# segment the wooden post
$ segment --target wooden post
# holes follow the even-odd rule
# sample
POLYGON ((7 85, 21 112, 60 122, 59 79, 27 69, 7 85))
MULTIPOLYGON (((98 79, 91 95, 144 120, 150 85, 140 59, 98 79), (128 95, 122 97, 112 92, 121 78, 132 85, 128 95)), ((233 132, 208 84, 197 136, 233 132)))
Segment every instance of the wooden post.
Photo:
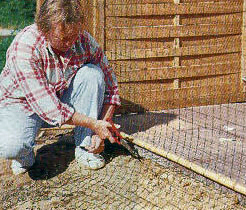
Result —
POLYGON ((104 38, 105 32, 105 0, 91 0, 85 1, 85 2, 81 0, 81 4, 83 8, 85 17, 85 24, 84 29, 88 31, 97 41, 102 48, 104 49, 104 42, 105 36, 104 38))
POLYGON ((94 6, 93 23, 93 27, 94 37, 95 37, 97 41, 104 50, 105 48, 105 12, 105 0, 94 0, 94 6))
MULTIPOLYGON (((178 57, 174 57, 174 59, 173 63, 174 67, 176 67, 180 66, 180 57, 176 56, 178 57)), ((174 20, 174 26, 179 26, 180 24, 180 15, 175 15, 174 20)), ((174 38, 174 48, 176 49, 180 48, 180 39, 178 38, 174 38)), ((174 90, 175 89, 181 88, 180 87, 180 81, 179 79, 175 79, 173 83, 174 90)), ((180 2, 180 0, 174 0, 175 5, 176 4, 179 4, 180 2)))
POLYGON ((243 92, 246 92, 246 24, 245 26, 246 22, 246 12, 245 14, 246 8, 246 0, 244 0, 243 9, 243 16, 242 20, 243 18, 242 25, 242 40, 241 38, 242 43, 242 47, 241 64, 241 76, 243 84, 243 92))

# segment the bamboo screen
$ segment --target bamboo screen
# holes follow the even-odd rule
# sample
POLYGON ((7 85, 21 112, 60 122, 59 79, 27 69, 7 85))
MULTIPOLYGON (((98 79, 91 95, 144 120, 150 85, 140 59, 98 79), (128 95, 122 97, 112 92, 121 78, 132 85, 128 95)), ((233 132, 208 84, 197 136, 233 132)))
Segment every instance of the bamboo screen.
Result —
POLYGON ((128 110, 134 103, 149 110, 156 110, 166 108, 173 108, 220 103, 234 102, 243 100, 243 96, 239 96, 241 81, 241 49, 242 15, 243 1, 174 1, 125 1, 106 1, 105 14, 105 51, 113 66, 117 74, 123 98, 128 110))

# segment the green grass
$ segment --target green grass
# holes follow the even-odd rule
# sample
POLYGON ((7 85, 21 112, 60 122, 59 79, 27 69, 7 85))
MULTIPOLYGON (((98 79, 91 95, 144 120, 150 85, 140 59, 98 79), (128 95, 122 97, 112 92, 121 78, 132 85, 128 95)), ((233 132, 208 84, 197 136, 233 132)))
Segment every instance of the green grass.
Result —
MULTIPOLYGON (((24 28, 24 27, 33 23, 34 22, 34 18, 36 7, 36 0, 0 0, 0 27, 5 28, 15 29, 15 30, 24 28)), ((1 72, 5 64, 6 54, 6 52, 14 37, 15 36, 10 36, 12 37, 1 38, 0 36, 0 72, 1 72)))
POLYGON ((9 36, 11 37, 0 38, 0 72, 1 72, 5 64, 6 54, 6 52, 9 46, 14 38, 14 36, 9 36))
POLYGON ((0 0, 0 26, 4 28, 9 28, 18 29, 23 28, 28 25, 29 25, 34 22, 34 18, 36 6, 36 0, 0 0))

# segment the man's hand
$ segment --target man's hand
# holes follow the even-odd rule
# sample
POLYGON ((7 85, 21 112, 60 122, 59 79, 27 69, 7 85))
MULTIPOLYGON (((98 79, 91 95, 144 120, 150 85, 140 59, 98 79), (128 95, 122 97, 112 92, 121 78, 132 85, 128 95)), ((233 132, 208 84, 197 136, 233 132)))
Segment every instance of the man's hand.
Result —
POLYGON ((97 135, 93 135, 91 139, 91 145, 87 147, 85 147, 88 151, 88 152, 96 154, 98 154, 102 152, 103 152, 105 144, 104 146, 104 140, 103 140, 97 135))
POLYGON ((103 140, 108 139, 111 143, 115 143, 115 141, 112 135, 112 134, 109 129, 110 128, 113 126, 108 122, 104 120, 97 120, 94 125, 92 129, 95 133, 96 134, 100 137, 99 138, 103 140))

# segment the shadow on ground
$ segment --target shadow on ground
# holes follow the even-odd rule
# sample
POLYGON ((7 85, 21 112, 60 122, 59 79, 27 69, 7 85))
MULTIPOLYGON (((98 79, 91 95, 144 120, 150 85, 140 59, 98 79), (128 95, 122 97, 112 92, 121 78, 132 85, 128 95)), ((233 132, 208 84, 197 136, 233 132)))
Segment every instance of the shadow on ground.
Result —
POLYGON ((177 115, 169 113, 162 113, 146 112, 146 113, 126 114, 119 116, 115 117, 114 120, 115 123, 120 125, 121 126, 120 130, 130 135, 139 132, 143 132, 151 128, 152 127, 159 125, 164 125, 177 118, 177 115))
POLYGON ((122 126, 120 130, 130 135, 139 132, 143 132, 151 128, 152 127, 159 125, 163 125, 167 124, 178 117, 176 114, 161 112, 152 112, 140 105, 132 102, 125 99, 121 98, 122 105, 116 112, 117 115, 114 118, 114 122, 122 126))
POLYGON ((70 143, 68 143, 64 141, 57 141, 57 142, 43 146, 39 149, 37 151, 35 163, 29 172, 29 176, 34 180, 40 180, 49 179, 62 173, 67 169, 69 165, 74 159, 74 155, 75 145, 69 142, 70 143))
MULTIPOLYGON (((64 135, 60 137, 58 141, 51 144, 45 145, 40 148, 37 151, 35 163, 29 171, 29 175, 31 179, 36 180, 47 180, 56 176, 64 172, 68 168, 70 163, 75 159, 74 153, 75 151, 75 145, 73 141, 71 136, 67 137, 68 136, 64 135)), ((123 147, 117 144, 112 144, 106 140, 105 143, 105 149, 102 154, 104 157, 107 163, 111 162, 114 158, 123 155, 130 155, 130 153, 123 147)))

